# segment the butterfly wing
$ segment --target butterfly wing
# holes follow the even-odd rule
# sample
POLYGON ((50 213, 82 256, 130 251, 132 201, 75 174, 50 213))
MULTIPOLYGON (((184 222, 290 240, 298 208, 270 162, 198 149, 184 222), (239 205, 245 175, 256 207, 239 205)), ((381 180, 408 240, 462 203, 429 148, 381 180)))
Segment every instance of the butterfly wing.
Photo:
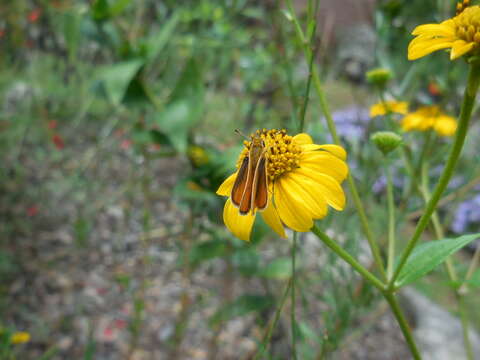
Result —
POLYGON ((252 210, 256 208, 262 210, 266 208, 268 203, 268 185, 267 181, 266 160, 265 156, 261 156, 261 157, 257 164, 253 181, 253 186, 252 197, 251 201, 253 205, 252 210))
POLYGON ((240 206, 247 182, 249 169, 249 156, 246 156, 243 160, 232 188, 231 195, 231 200, 234 205, 238 207, 240 206))

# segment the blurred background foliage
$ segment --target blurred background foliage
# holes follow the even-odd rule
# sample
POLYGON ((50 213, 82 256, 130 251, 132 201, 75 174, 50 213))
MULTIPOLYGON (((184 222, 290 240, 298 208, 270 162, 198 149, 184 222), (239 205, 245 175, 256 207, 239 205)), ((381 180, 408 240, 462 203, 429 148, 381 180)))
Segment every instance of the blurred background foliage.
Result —
MULTIPOLYGON (((0 3, 0 151, 2 162, 0 173, 0 269, 1 357, 7 359, 161 359, 252 359, 282 301, 292 271, 288 241, 277 240, 263 222, 256 224, 251 244, 232 238, 221 222, 223 200, 214 194, 220 183, 232 172, 243 141, 233 130, 239 129, 247 134, 258 128, 296 129, 309 69, 283 3, 275 1, 225 0, 156 1, 107 0, 15 0, 0 3), (14 331, 29 331, 31 340, 22 345, 9 340, 14 331)), ((385 190, 381 155, 368 141, 372 131, 386 129, 384 118, 369 118, 368 107, 381 99, 366 83, 364 72, 380 65, 394 74, 386 95, 413 104, 438 104, 452 115, 458 113, 466 65, 437 54, 412 64, 406 60, 406 48, 414 25, 452 16, 454 1, 367 1, 351 4, 322 0, 314 44, 316 59, 342 140, 349 153, 349 163, 378 236, 384 236, 385 190)), ((312 237, 301 236, 297 264, 297 324, 301 359, 351 358, 374 322, 386 312, 371 289, 312 237)), ((459 233, 479 228, 478 194, 478 122, 474 122, 457 179, 450 190, 453 201, 440 209, 445 226, 459 233)), ((370 261, 353 207, 341 213, 331 213, 320 225, 336 236, 348 250, 366 263, 370 261)), ((423 200, 409 191, 400 156, 394 159, 398 200, 402 205, 399 224, 407 235, 423 200)), ((316 96, 312 94, 306 121, 308 132, 321 144, 331 142, 316 96)), ((288 359, 288 310, 283 312, 267 352, 270 359, 288 359)), ((436 285, 448 282, 442 268, 416 286, 448 307, 448 295, 440 296, 436 285)), ((440 138, 431 160, 432 168, 443 160, 449 141, 440 138)), ((403 136, 414 154, 420 152, 424 141, 417 133, 403 136)), ((304 14, 307 1, 297 1, 297 12, 304 14)), ((390 350, 402 355, 401 339, 390 350)), ((381 339, 371 349, 385 350, 381 339)), ((386 337, 397 330, 380 330, 386 337)))

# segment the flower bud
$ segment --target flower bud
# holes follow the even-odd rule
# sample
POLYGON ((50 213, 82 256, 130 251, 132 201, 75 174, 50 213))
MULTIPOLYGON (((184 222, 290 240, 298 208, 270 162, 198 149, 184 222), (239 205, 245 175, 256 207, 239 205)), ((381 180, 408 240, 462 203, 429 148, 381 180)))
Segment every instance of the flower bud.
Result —
POLYGON ((190 160, 193 164, 194 166, 199 167, 208 164, 210 160, 209 156, 205 149, 199 146, 195 145, 191 145, 187 150, 187 154, 190 160))
POLYGON ((377 86, 381 88, 384 88, 388 82, 393 76, 393 75, 390 70, 383 68, 376 68, 371 70, 366 73, 366 78, 367 82, 373 85, 377 86))
POLYGON ((383 154, 386 155, 396 149, 402 142, 401 136, 393 132, 387 131, 381 131, 373 134, 370 139, 383 154))

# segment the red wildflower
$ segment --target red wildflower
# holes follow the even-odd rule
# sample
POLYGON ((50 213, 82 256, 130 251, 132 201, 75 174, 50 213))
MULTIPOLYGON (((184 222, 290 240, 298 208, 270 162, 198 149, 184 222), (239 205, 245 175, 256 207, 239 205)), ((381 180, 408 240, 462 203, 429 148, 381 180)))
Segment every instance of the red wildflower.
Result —
POLYGON ((57 149, 60 150, 64 148, 65 146, 65 144, 62 138, 59 134, 54 134, 52 137, 52 141, 57 149))
POLYGON ((34 23, 37 22, 40 17, 41 13, 41 10, 39 9, 33 9, 28 15, 28 20, 30 23, 34 23))
POLYGON ((27 216, 32 217, 38 214, 39 210, 37 206, 36 205, 32 205, 26 209, 27 216))
POLYGON ((57 124, 58 125, 56 120, 51 120, 47 123, 49 124, 47 125, 49 129, 53 129, 52 130, 57 128, 57 124))
POLYGON ((124 141, 123 139, 120 145, 121 149, 126 150, 128 150, 132 144, 132 140, 128 139, 124 139, 124 141))
POLYGON ((127 326, 127 322, 123 319, 116 319, 115 321, 114 319, 114 324, 115 328, 120 329, 120 330, 125 328, 127 326))

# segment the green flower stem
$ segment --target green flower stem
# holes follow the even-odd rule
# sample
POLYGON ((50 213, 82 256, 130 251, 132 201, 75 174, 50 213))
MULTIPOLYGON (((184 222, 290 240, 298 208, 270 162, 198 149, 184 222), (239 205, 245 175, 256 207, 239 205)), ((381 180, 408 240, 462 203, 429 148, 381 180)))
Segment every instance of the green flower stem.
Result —
MULTIPOLYGON (((393 274, 395 255, 395 208, 394 201, 393 186, 392 173, 388 163, 386 165, 387 187, 387 197, 388 219, 388 252, 387 275, 390 279, 393 274)), ((387 162, 387 159, 384 160, 387 162)))
MULTIPOLYGON (((431 195, 429 190, 428 177, 428 162, 424 159, 421 165, 421 172, 420 170, 421 178, 420 191, 423 198, 426 204, 430 201, 431 195)), ((439 240, 445 237, 443 228, 440 221, 437 210, 433 211, 431 219, 435 234, 437 239, 439 240)), ((451 281, 456 282, 458 278, 455 268, 452 262, 452 257, 448 256, 445 262, 446 269, 449 277, 451 281)))
POLYGON ((468 360, 475 360, 473 350, 470 338, 469 329, 469 320, 468 315, 466 309, 465 299, 463 295, 458 292, 457 293, 458 308, 462 327, 462 332, 466 354, 468 360))
POLYGON ((458 126, 454 143, 446 164, 438 182, 422 216, 419 221, 413 235, 402 254, 400 260, 393 276, 390 280, 389 285, 390 290, 394 288, 394 283, 398 276, 429 222, 438 202, 447 186, 449 181, 452 176, 464 143, 476 96, 480 80, 480 67, 475 65, 471 65, 469 75, 467 87, 465 92, 458 126))
POLYGON ((392 291, 388 291, 383 283, 359 263, 347 252, 326 234, 315 225, 311 230, 325 245, 326 245, 345 261, 354 269, 363 276, 364 279, 379 289, 389 304, 403 333, 413 357, 416 360, 421 360, 421 357, 414 340, 412 333, 403 313, 392 291))
POLYGON ((474 273, 477 267, 480 260, 480 246, 477 246, 466 274, 464 282, 466 282, 470 280, 474 273))
MULTIPOLYGON (((473 353, 469 333, 469 320, 462 290, 462 286, 455 291, 462 328, 462 332, 466 354, 468 360, 473 360, 473 353)), ((421 178, 421 184, 420 189, 426 203, 428 203, 431 196, 429 192, 428 175, 428 161, 426 159, 422 165, 421 178)), ((437 239, 444 239, 444 231, 439 218, 438 214, 435 210, 432 214, 432 222, 437 239)), ((452 261, 452 257, 450 255, 445 262, 445 266, 450 280, 455 283, 458 281, 458 276, 452 261)))
POLYGON ((292 279, 290 279, 286 287, 282 297, 279 305, 275 313, 273 321, 269 326, 266 334, 253 360, 261 359, 264 353, 267 349, 270 342, 273 331, 274 330, 282 312, 285 303, 292 285, 292 279))
POLYGON ((433 130, 428 130, 425 135, 424 138, 424 142, 422 150, 415 172, 417 175, 422 169, 422 167, 425 162, 426 159, 430 152, 430 150, 433 144, 433 130))
POLYGON ((292 358, 295 360, 297 359, 296 338, 296 318, 295 314, 296 306, 296 271, 295 273, 296 267, 296 250, 297 244, 298 232, 295 231, 293 234, 293 240, 291 250, 291 262, 292 270, 291 279, 291 325, 292 347, 292 358))
POLYGON ((363 266, 346 251, 340 246, 339 246, 337 242, 332 239, 315 225, 314 225, 311 230, 320 240, 340 257, 350 265, 371 284, 376 287, 383 292, 386 288, 385 284, 376 277, 363 266))
MULTIPOLYGON (((369 224, 363 204, 360 198, 352 175, 349 173, 347 177, 347 181, 354 203, 360 219, 363 230, 368 242, 377 268, 383 280, 387 280, 384 263, 382 259, 379 247, 375 240, 369 224)), ((314 81, 314 85, 317 92, 322 110, 327 120, 327 124, 335 144, 340 145, 340 141, 336 132, 336 128, 323 92, 322 85, 315 67, 313 73, 314 81)))
POLYGON ((397 301, 394 294, 390 292, 387 292, 383 294, 396 318, 399 325, 406 340, 412 355, 415 360, 421 360, 421 356, 413 337, 412 332, 408 323, 397 301))
MULTIPOLYGON (((360 219, 363 230, 368 242, 377 268, 383 281, 387 279, 385 268, 381 255, 379 247, 373 236, 365 211, 363 204, 360 198, 353 178, 349 172, 347 178, 347 182, 356 208, 360 219)), ((340 145, 341 143, 337 133, 335 124, 332 117, 331 113, 323 88, 318 71, 317 67, 313 65, 311 72, 314 86, 318 96, 321 109, 327 121, 327 126, 335 144, 340 145)), ((293 22, 297 35, 301 43, 304 47, 304 51, 306 59, 312 59, 312 50, 299 23, 292 4, 292 0, 285 0, 290 13, 286 17, 293 22)))

